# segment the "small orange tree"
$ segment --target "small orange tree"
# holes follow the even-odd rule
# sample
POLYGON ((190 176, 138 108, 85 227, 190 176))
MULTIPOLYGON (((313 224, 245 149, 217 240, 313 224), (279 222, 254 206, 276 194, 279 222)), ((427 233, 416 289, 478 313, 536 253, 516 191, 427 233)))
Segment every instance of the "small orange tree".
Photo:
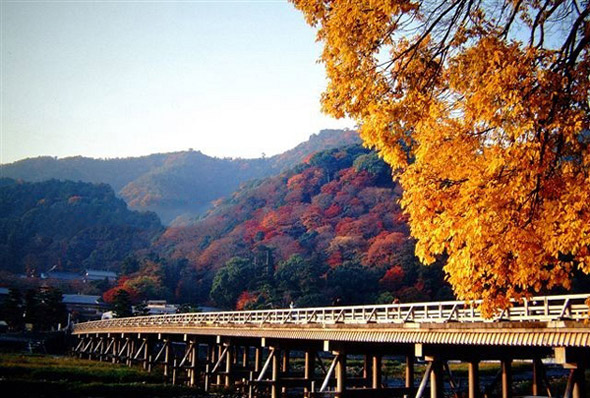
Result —
POLYGON ((590 33, 588 0, 437 0, 291 0, 311 25, 318 28, 318 40, 324 43, 321 59, 327 71, 328 85, 322 99, 324 111, 337 117, 350 116, 359 123, 361 137, 367 146, 375 149, 392 167, 404 190, 402 203, 410 218, 411 232, 417 240, 416 253, 424 263, 432 263, 437 255, 448 253, 445 271, 459 299, 485 299, 482 308, 489 316, 496 308, 509 306, 509 300, 557 286, 569 287, 574 267, 590 273, 590 198, 589 113, 590 33))

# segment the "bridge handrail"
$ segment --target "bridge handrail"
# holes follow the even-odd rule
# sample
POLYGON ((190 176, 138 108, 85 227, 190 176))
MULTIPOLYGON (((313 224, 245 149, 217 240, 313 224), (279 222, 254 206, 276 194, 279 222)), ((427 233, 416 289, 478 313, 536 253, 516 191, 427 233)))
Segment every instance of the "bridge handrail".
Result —
POLYGON ((420 323, 434 323, 457 322, 461 323, 510 321, 515 322, 546 322, 560 320, 569 320, 580 321, 589 319, 589 306, 584 302, 590 298, 590 293, 568 295, 531 297, 520 302, 513 301, 513 306, 490 319, 483 318, 478 308, 481 301, 448 301, 354 306, 322 307, 264 310, 190 313, 119 318, 81 323, 74 326, 74 331, 79 332, 144 327, 190 327, 246 325, 313 324, 320 325, 343 324, 363 324, 372 323, 398 325, 409 322, 420 323))

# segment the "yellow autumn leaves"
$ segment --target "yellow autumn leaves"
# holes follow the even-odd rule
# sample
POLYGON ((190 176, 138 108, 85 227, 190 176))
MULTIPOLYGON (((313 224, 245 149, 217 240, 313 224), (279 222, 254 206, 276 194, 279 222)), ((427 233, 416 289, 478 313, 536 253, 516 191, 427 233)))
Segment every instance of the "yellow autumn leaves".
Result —
POLYGON ((322 100, 324 110, 337 117, 348 115, 359 121, 361 136, 367 146, 375 148, 394 169, 404 191, 402 203, 409 216, 412 233, 417 240, 416 254, 427 264, 443 253, 449 257, 445 269, 459 299, 484 298, 483 310, 488 314, 507 305, 510 300, 557 286, 569 287, 575 267, 590 274, 590 206, 589 57, 590 28, 581 11, 564 19, 561 41, 545 45, 539 37, 539 25, 551 21, 546 2, 523 2, 517 10, 512 3, 478 5, 462 0, 451 2, 293 0, 294 5, 303 12, 309 24, 318 27, 318 39, 325 45, 322 55, 329 81, 322 100), (523 39, 510 34, 517 27, 523 39), (530 29, 531 41, 521 32, 530 29))

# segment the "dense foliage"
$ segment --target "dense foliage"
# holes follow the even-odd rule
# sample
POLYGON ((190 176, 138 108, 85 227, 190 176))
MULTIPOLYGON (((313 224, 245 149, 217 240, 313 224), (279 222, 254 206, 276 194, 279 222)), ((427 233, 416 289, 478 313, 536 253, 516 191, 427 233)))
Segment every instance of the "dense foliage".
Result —
POLYGON ((131 253, 149 247, 151 240, 161 232, 162 227, 157 216, 152 213, 141 213, 128 210, 125 202, 117 198, 110 186, 68 181, 63 182, 54 180, 37 183, 24 183, 4 178, 0 186, 0 269, 14 273, 25 273, 29 275, 37 275, 50 269, 79 272, 87 268, 118 270, 119 264, 131 253))
POLYGON ((590 93, 590 2, 571 0, 417 1, 291 0, 305 15, 307 22, 318 28, 318 40, 324 44, 321 60, 325 64, 329 82, 322 100, 324 110, 337 117, 348 115, 358 121, 363 142, 377 150, 394 169, 404 191, 403 205, 410 216, 411 233, 417 240, 416 253, 428 264, 444 252, 448 257, 445 269, 459 298, 485 300, 483 308, 489 314, 497 308, 509 305, 509 299, 522 297, 555 286, 569 288, 576 268, 590 274, 590 109, 588 100, 590 93))
POLYGON ((440 266, 429 269, 421 267, 413 253, 415 243, 410 239, 406 219, 399 206, 400 190, 392 181, 390 168, 374 154, 358 145, 320 152, 310 157, 307 162, 277 176, 257 181, 243 187, 228 198, 218 201, 208 214, 193 225, 168 228, 154 246, 161 255, 189 261, 184 273, 190 270, 191 286, 183 278, 175 290, 180 298, 188 289, 197 287, 196 300, 205 301, 210 297, 216 305, 226 308, 284 306, 293 301, 297 306, 327 304, 339 298, 342 303, 390 301, 397 295, 404 300, 414 300, 450 297, 450 290, 444 288, 440 266))

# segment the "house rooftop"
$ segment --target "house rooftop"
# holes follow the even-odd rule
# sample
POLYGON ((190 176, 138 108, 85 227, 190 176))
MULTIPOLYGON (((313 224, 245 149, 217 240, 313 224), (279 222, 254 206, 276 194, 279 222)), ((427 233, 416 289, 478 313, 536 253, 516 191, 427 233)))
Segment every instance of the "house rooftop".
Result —
POLYGON ((118 275, 114 272, 110 271, 87 269, 85 273, 86 276, 96 276, 107 277, 116 278, 117 276, 118 275))
POLYGON ((48 271, 50 272, 42 273, 40 278, 44 279, 48 279, 69 280, 74 280, 79 279, 81 278, 80 274, 71 272, 53 271, 48 271))
POLYGON ((64 304, 79 304, 90 305, 101 304, 100 300, 101 296, 95 295, 89 295, 67 294, 63 294, 63 300, 62 300, 64 304))

